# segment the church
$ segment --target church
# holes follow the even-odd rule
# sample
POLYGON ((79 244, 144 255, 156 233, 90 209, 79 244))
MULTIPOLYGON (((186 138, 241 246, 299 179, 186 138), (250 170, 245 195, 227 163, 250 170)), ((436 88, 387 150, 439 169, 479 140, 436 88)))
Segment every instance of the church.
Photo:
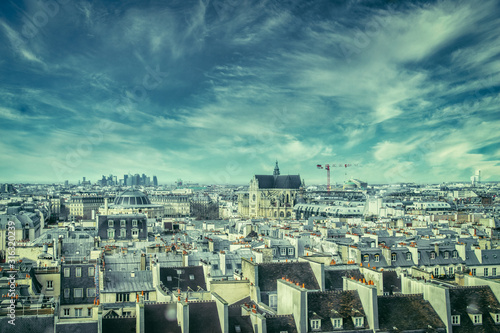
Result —
POLYGON ((291 218, 293 215, 293 208, 302 194, 304 185, 299 175, 281 175, 277 160, 273 175, 254 175, 250 182, 248 193, 240 193, 238 197, 238 212, 241 217, 252 218, 291 218))

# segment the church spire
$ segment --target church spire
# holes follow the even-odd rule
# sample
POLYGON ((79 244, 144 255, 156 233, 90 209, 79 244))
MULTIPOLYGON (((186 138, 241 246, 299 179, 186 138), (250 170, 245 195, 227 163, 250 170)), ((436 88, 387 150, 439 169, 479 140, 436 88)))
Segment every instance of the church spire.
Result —
POLYGON ((274 175, 275 177, 280 175, 279 166, 278 167, 278 162, 276 159, 276 163, 275 168, 273 173, 273 177, 274 175))

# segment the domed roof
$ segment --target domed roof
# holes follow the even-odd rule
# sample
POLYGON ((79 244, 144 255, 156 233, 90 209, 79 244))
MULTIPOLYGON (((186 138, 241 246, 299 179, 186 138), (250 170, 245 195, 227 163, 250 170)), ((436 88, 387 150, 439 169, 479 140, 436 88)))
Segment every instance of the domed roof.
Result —
POLYGON ((142 205, 151 205, 151 203, 149 199, 146 194, 140 191, 136 190, 127 190, 115 198, 114 203, 116 205, 135 205, 133 206, 142 205))

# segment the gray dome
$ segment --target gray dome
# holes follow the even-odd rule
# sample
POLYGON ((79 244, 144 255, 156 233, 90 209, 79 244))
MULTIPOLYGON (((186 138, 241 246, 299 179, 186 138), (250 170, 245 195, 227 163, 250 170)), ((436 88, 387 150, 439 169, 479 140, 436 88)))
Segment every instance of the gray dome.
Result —
POLYGON ((115 205, 136 206, 147 205, 151 205, 151 203, 147 195, 140 191, 136 190, 127 190, 115 198, 114 203, 115 205))

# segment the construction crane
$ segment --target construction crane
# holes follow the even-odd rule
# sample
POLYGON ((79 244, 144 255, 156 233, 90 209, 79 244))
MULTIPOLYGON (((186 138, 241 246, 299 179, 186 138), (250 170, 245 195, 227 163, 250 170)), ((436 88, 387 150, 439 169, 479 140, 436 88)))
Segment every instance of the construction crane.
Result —
POLYGON ((330 182, 330 172, 331 168, 336 167, 342 167, 346 168, 352 166, 352 164, 344 163, 346 164, 340 163, 336 164, 325 164, 324 167, 320 164, 317 164, 317 168, 320 169, 325 169, 327 172, 327 193, 329 194, 331 189, 330 182))
MULTIPOLYGON (((329 194, 331 189, 330 184, 330 166, 329 164, 325 164, 324 168, 327 172, 327 193, 329 194)), ((317 164, 317 168, 322 169, 323 169, 323 166, 321 164, 317 164)))

